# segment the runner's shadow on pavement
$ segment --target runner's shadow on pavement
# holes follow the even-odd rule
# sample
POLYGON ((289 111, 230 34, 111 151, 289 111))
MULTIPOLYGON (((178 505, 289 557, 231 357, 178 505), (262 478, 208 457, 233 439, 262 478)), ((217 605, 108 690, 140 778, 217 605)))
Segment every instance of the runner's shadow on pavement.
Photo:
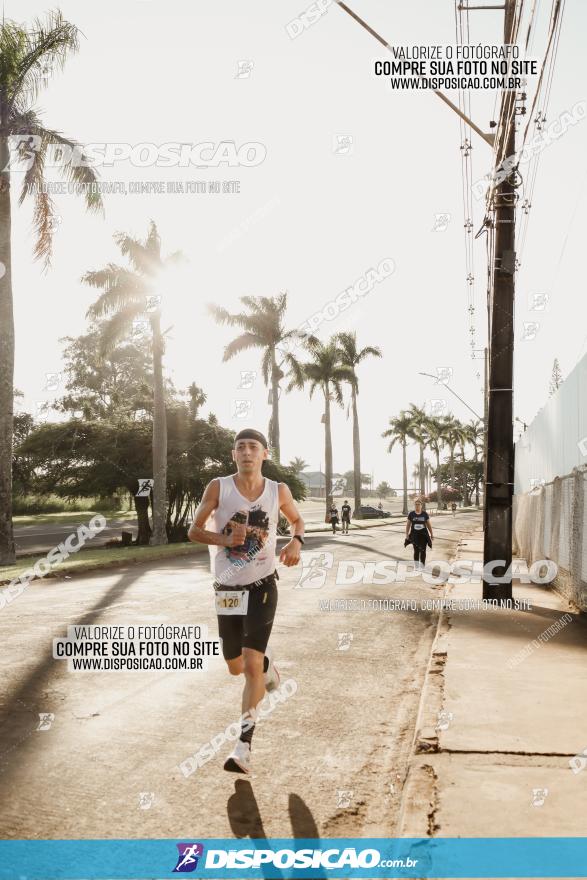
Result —
POLYGON ((232 833, 238 838, 267 839, 258 805, 250 781, 238 778, 235 782, 235 792, 230 797, 227 804, 228 817, 232 833))
MULTIPOLYGON (((232 833, 238 838, 250 837, 252 841, 259 840, 268 840, 258 805, 250 781, 238 778, 235 782, 235 792, 230 797, 227 803, 227 812, 232 833)), ((289 794, 288 810, 294 839, 321 839, 312 813, 301 797, 295 794, 289 794)), ((283 880, 284 875, 272 867, 262 865, 263 875, 268 880, 283 880)), ((326 877, 321 872, 317 877, 326 877)), ((255 844, 255 848, 264 848, 255 844)))

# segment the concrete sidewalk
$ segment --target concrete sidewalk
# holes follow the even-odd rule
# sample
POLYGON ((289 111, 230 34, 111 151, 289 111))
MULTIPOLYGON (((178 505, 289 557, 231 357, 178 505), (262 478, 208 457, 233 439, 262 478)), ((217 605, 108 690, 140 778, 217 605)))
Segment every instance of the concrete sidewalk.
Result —
MULTIPOLYGON (((585 836, 587 807, 587 617, 576 613, 566 600, 549 588, 514 581, 514 599, 530 601, 530 610, 486 609, 446 609, 442 612, 425 683, 400 817, 400 836, 412 837, 585 836), (576 756, 585 750, 585 759, 576 756)), ((446 586, 445 598, 461 604, 482 598, 482 585, 468 584, 446 586)), ((481 530, 473 532, 459 544, 457 559, 482 559, 483 535, 481 530)))

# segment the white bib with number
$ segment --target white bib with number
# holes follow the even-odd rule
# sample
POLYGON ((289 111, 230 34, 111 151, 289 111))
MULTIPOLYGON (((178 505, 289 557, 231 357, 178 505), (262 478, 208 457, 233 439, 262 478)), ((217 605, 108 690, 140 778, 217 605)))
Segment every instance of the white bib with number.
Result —
POLYGON ((215 603, 217 615, 246 615, 248 607, 249 594, 249 590, 229 590, 225 591, 215 591, 215 603))

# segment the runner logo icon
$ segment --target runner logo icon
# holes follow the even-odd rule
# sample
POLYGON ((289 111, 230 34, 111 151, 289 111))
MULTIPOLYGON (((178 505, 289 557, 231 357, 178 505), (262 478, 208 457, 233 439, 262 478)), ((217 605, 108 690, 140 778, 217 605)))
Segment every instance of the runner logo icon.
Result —
POLYGON ((179 853, 177 863, 172 872, 193 872, 197 866, 199 858, 203 855, 204 848, 201 843, 178 843, 177 846, 179 853))

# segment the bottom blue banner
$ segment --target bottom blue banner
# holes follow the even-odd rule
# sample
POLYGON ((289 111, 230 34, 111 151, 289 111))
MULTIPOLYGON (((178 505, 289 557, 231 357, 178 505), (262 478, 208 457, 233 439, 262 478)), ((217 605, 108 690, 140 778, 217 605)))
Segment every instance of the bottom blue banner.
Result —
POLYGON ((192 874, 194 878, 313 878, 514 878, 587 877, 587 838, 475 838, 395 839, 375 838, 312 839, 195 839, 172 840, 24 840, 0 841, 0 878, 8 880, 94 880, 172 877, 177 874, 192 874))

